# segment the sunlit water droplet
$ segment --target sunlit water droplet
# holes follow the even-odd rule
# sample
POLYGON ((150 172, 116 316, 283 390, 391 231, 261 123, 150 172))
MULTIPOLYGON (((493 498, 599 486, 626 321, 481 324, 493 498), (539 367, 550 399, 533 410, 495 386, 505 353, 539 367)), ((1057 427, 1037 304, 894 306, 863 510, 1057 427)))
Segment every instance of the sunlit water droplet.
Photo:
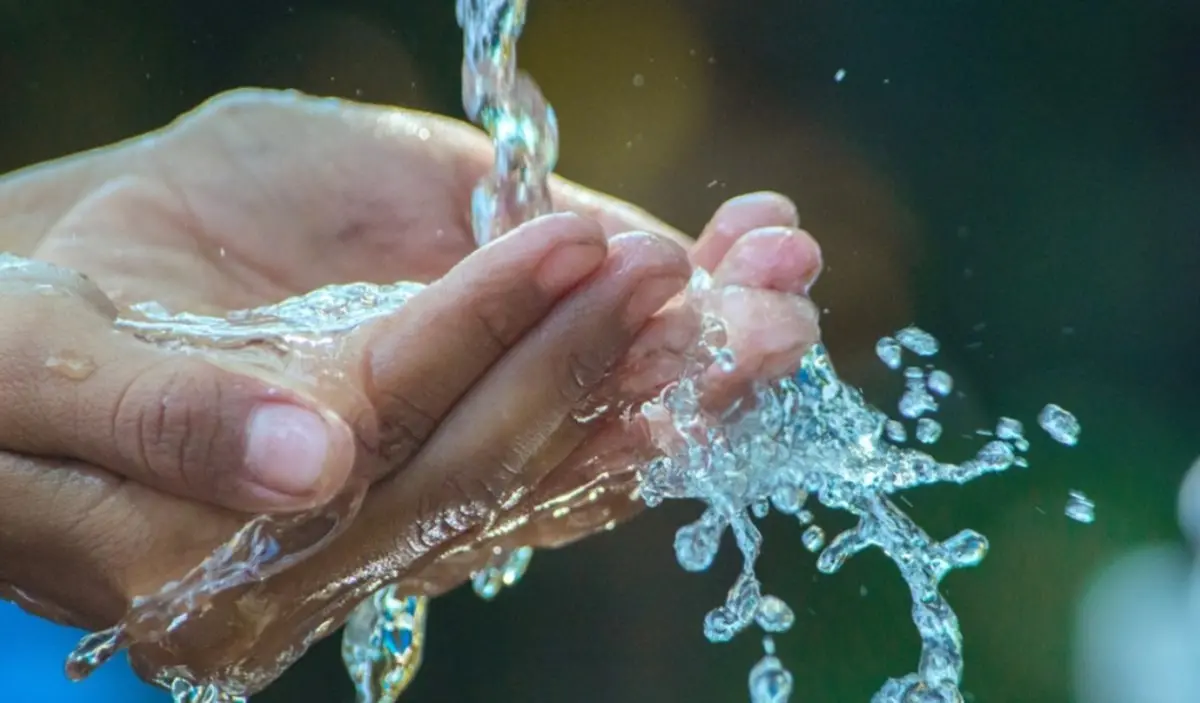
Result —
POLYGON ((823 529, 817 525, 811 525, 802 533, 802 541, 806 549, 811 552, 817 552, 821 550, 825 543, 825 534, 823 529))
POLYGON ((61 352, 47 358, 44 366, 55 374, 69 379, 79 381, 86 380, 96 371, 97 367, 95 363, 91 358, 71 352, 61 352))
POLYGON ((930 418, 920 418, 917 423, 915 434, 918 441, 925 444, 932 444, 937 442, 942 433, 942 427, 939 422, 930 418))
POLYGON ((949 395, 953 389, 953 379, 951 375, 945 371, 939 369, 931 371, 928 377, 927 382, 928 389, 935 394, 944 397, 949 395))
POLYGON ((1095 518, 1095 506, 1094 502, 1081 492, 1076 490, 1069 491, 1067 503, 1065 509, 1065 515, 1070 519, 1085 524, 1090 524, 1094 522, 1095 518))
POLYGON ((496 547, 486 566, 472 575, 472 588, 477 595, 485 600, 492 600, 503 588, 514 586, 523 576, 527 570, 533 554, 533 548, 525 546, 509 551, 496 547))
POLYGON ((896 333, 896 340, 905 348, 920 356, 927 357, 935 355, 939 352, 939 344, 936 338, 927 332, 915 326, 910 326, 896 333))
POLYGON ((752 669, 749 676, 750 703, 788 703, 793 690, 793 676, 775 655, 774 643, 769 637, 764 640, 764 656, 752 669))
POLYGON ((1077 419, 1068 411, 1054 404, 1048 404, 1043 409, 1038 417, 1039 424, 1052 438, 1064 445, 1073 446, 1077 444, 1081 428, 1077 419))
POLYGON ((876 344, 876 353, 879 359, 889 368, 895 370, 900 368, 902 361, 902 347, 894 338, 888 337, 883 337, 876 344))

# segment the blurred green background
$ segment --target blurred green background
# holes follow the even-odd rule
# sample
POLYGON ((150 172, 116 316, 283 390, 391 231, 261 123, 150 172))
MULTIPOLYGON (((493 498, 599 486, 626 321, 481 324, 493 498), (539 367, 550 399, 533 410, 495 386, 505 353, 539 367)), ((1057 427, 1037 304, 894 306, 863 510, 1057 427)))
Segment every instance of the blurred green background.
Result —
MULTIPOLYGON (((901 383, 872 357, 875 338, 914 321, 942 338, 942 359, 966 396, 944 406, 943 459, 963 459, 976 443, 962 437, 1009 414, 1031 423, 1043 404, 1054 401, 1075 412, 1084 426, 1081 446, 1067 451, 1036 432, 1030 470, 910 496, 918 520, 937 537, 971 526, 990 536, 993 550, 980 569, 951 575, 945 587, 961 618, 967 649, 966 689, 978 701, 1069 701, 1071 620, 1082 589, 1099 568, 1135 545, 1177 538, 1173 508, 1178 481, 1200 447, 1200 137, 1200 3, 1158 0, 534 0, 520 55, 560 114, 563 175, 636 202, 693 233, 723 199, 748 190, 777 189, 797 200, 804 224, 824 245, 827 269, 815 292, 829 345, 842 373, 889 409, 901 383), (1082 489, 1097 502, 1097 522, 1083 527, 1062 516, 1068 488, 1082 489)), ((155 129, 220 90, 245 85, 285 87, 459 115, 460 40, 451 0, 107 0, 0 0, 0 172, 155 129)), ((760 645, 754 634, 720 646, 705 643, 702 615, 721 601, 737 567, 730 549, 709 575, 687 575, 673 563, 672 532, 698 509, 674 505, 566 551, 539 554, 521 586, 486 604, 464 589, 434 603, 425 665, 407 702, 739 701, 760 645)), ((770 589, 796 606, 798 625, 777 644, 797 675, 797 701, 865 703, 886 677, 913 670, 918 648, 901 580, 880 554, 858 557, 836 576, 818 578, 791 522, 771 520, 760 571, 770 589)), ((76 687, 64 684, 58 670, 75 634, 43 625, 1 606, 0 701, 162 701, 116 668, 76 687)), ((319 646, 255 703, 351 702, 334 637, 319 646)), ((821 515, 828 529, 846 520, 821 515)))

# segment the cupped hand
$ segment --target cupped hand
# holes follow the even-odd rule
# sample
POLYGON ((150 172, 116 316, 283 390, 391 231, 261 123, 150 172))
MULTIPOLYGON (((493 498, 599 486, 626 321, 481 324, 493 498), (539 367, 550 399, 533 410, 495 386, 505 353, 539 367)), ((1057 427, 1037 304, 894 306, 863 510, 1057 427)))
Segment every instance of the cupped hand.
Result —
MULTIPOLYGON (((410 590, 435 593, 461 582, 492 543, 561 544, 633 513, 633 471, 647 447, 635 424, 597 399, 625 408, 661 388, 695 327, 665 304, 681 290, 694 264, 713 270, 742 374, 773 374, 790 368, 817 335, 815 312, 803 295, 819 270, 819 254, 785 199, 753 195, 725 205, 687 258, 677 233, 633 208, 558 180, 553 191, 562 214, 541 218, 476 251, 468 224, 470 189, 490 164, 489 143, 466 125, 427 115, 275 93, 241 92, 215 100, 158 134, 13 176, 0 187, 0 219, 10 251, 88 274, 87 282, 51 266, 10 266, 0 271, 0 382, 6 400, 0 421, 0 578, 6 595, 45 615, 93 629, 114 623, 132 600, 183 574, 236 531, 249 511, 293 510, 323 504, 351 479, 373 482, 357 519, 330 547, 284 573, 233 592, 166 638, 133 648, 135 664, 148 675, 165 666, 186 666, 195 678, 262 686, 345 617, 356 602, 383 583, 403 581, 410 590), (273 303, 332 283, 429 281, 407 304, 318 353, 263 348, 185 353, 114 331, 112 317, 140 301, 157 301, 170 310, 209 315, 273 303)), ((731 395, 744 379, 733 375, 724 388, 731 395)))

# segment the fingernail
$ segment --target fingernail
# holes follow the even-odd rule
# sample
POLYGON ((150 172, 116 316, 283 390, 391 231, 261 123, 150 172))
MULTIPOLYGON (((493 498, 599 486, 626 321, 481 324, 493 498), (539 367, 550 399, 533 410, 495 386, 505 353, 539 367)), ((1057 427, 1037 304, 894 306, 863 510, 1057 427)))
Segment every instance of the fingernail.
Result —
POLYGON ((627 303, 624 313, 624 322, 626 326, 632 329, 640 328, 650 317, 664 306, 671 298, 682 290, 686 284, 686 279, 671 277, 659 277, 641 283, 635 290, 627 303))
POLYGON ((320 489, 331 445, 330 426, 314 412, 293 405, 278 403, 266 403, 255 409, 248 420, 246 464, 255 482, 261 487, 279 494, 281 500, 310 498, 320 489))
POLYGON ((776 290, 785 293, 807 295, 819 276, 822 265, 820 248, 810 236, 801 230, 783 227, 769 227, 752 230, 738 241, 713 273, 716 282, 722 285, 735 285, 776 290))
POLYGON ((728 227, 744 230, 769 226, 787 226, 796 227, 799 223, 799 216, 796 207, 792 201, 779 193, 764 191, 739 196, 726 201, 719 209, 717 215, 728 227))
POLYGON ((536 275, 538 285, 549 295, 558 296, 570 289, 598 268, 603 262, 606 256, 606 248, 596 242, 561 244, 548 254, 539 266, 536 275))

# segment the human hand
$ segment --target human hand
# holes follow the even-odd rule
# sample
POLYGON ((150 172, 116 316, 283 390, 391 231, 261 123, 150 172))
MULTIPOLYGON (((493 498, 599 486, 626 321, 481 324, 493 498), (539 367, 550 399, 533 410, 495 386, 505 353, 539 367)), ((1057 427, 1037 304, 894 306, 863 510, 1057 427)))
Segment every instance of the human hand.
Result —
MULTIPOLYGON (((157 135, 15 177, 0 196, 0 220, 22 253, 90 274, 94 286, 54 269, 9 269, 6 274, 0 376, 8 403, 0 414, 0 474, 0 577, 28 607, 81 626, 101 627, 121 617, 131 599, 176 578, 231 535, 246 518, 238 513, 181 499, 194 498, 243 512, 316 506, 337 492, 351 474, 376 481, 358 518, 332 547, 285 573, 234 594, 163 641, 133 649, 142 672, 183 662, 201 679, 239 679, 252 688, 265 684, 303 650, 296 643, 328 632, 369 589, 396 579, 428 593, 451 587, 478 565, 479 545, 512 538, 544 546, 579 537, 637 509, 627 497, 640 444, 635 430, 613 416, 584 424, 574 420, 577 407, 602 384, 626 400, 649 397, 665 379, 662 350, 686 337, 688 326, 654 314, 683 284, 691 269, 671 230, 634 209, 559 181, 556 205, 587 215, 543 217, 475 253, 467 222, 469 190, 489 164, 489 145, 473 129, 432 116, 272 94, 240 93, 217 101, 157 135), (271 353, 181 355, 111 331, 111 315, 136 301, 157 300, 170 309, 214 315, 276 301, 335 282, 435 281, 400 310, 353 334, 332 356, 311 362, 301 375, 271 353), (317 432, 271 430, 268 452, 256 453, 244 427, 261 402, 310 409, 329 435, 325 450, 296 454, 317 432), (284 491, 263 486, 272 459, 285 459, 284 491), (309 489, 293 485, 306 458, 318 465, 309 489)), ((787 366, 816 336, 816 314, 798 294, 815 278, 820 258, 784 200, 762 196, 726 207, 691 256, 731 287, 728 304, 746 314, 731 333, 743 369, 763 372, 787 366)))

